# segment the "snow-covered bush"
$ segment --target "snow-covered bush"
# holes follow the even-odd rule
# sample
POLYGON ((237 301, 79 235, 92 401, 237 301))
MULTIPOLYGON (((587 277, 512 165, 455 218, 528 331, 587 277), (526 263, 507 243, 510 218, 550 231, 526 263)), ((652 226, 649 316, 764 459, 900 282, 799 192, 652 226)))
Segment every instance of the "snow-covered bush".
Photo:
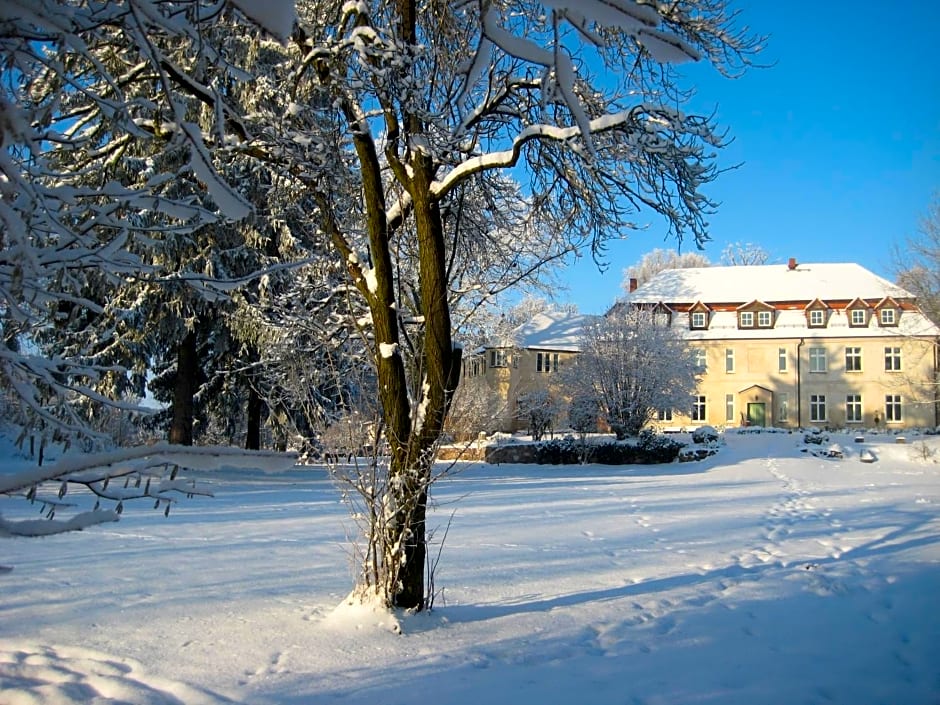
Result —
POLYGON ((691 434, 692 441, 697 444, 712 443, 718 440, 719 436, 718 432, 714 427, 706 425, 694 430, 691 434))

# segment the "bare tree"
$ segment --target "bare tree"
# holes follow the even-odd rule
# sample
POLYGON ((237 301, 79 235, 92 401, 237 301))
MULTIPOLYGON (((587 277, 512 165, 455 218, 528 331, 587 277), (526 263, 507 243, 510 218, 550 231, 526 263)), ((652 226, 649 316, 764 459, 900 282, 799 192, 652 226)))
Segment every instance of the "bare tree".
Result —
MULTIPOLYGON (((709 119, 677 110, 684 98, 670 66, 673 61, 705 60, 728 74, 744 66, 756 44, 733 28, 734 15, 719 0, 695 0, 656 7, 639 3, 474 2, 421 4, 408 0, 401 2, 303 2, 295 38, 300 64, 285 87, 288 95, 301 87, 305 96, 319 96, 277 116, 286 132, 303 132, 328 160, 310 165, 308 189, 316 193, 324 230, 371 313, 372 352, 390 455, 385 508, 391 512, 382 563, 398 580, 380 598, 400 607, 420 609, 424 603, 425 523, 428 489, 435 449, 460 375, 460 351, 453 343, 451 258, 464 233, 459 227, 460 197, 474 190, 494 194, 514 170, 527 172, 526 218, 531 228, 602 255, 605 238, 630 226, 636 212, 648 210, 664 217, 673 236, 699 243, 706 241, 705 219, 712 206, 700 189, 718 175, 710 156, 725 140, 709 119), (334 191, 352 178, 360 197, 353 202, 334 191), (329 131, 317 132, 312 121, 299 125, 312 112, 329 131)), ((367 594, 392 584, 384 579, 379 586, 363 586, 367 594)))
POLYGON ((624 278, 621 285, 625 294, 629 294, 633 287, 641 285, 660 272, 670 269, 694 268, 711 266, 711 263, 705 255, 698 252, 688 252, 682 253, 677 250, 665 249, 655 249, 643 256, 640 261, 624 270, 624 278))
POLYGON ((769 260, 769 254, 762 246, 752 243, 735 242, 728 244, 722 252, 721 260, 721 264, 728 266, 740 266, 761 265, 766 264, 769 260))
POLYGON ((549 390, 533 390, 519 395, 517 402, 517 418, 525 421, 533 441, 540 441, 545 433, 550 430, 561 407, 560 403, 549 390))
POLYGON ((897 283, 917 296, 919 305, 925 314, 936 324, 940 324, 940 193, 934 195, 926 214, 921 220, 918 234, 907 239, 903 247, 895 247, 893 257, 897 283))
POLYGON ((581 348, 571 376, 593 392, 603 419, 620 440, 637 434, 661 410, 686 410, 696 385, 695 364, 692 352, 674 329, 660 321, 652 310, 642 308, 620 307, 586 326, 581 348))

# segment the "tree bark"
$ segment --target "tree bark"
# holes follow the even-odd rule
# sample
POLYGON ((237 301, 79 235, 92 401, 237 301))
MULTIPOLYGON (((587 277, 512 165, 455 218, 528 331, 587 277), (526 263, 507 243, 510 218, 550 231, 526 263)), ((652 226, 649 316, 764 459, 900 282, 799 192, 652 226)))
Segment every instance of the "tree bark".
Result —
POLYGON ((245 448, 249 450, 261 450, 261 422, 263 410, 263 400, 253 384, 249 384, 248 389, 247 412, 247 426, 245 448))
POLYGON ((179 344, 177 354, 177 370, 174 384, 171 425, 169 431, 169 443, 191 446, 193 442, 193 430, 195 411, 194 398, 198 383, 198 356, 196 332, 191 330, 179 344))

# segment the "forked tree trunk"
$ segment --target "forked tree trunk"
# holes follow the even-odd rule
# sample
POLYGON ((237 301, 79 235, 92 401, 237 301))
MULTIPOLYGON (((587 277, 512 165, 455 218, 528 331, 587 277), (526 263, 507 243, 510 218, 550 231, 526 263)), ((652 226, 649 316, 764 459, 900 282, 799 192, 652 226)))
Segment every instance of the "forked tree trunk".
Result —
MULTIPOLYGON (((399 149, 411 139, 424 133, 424 126, 416 115, 399 114, 397 107, 386 105, 385 160, 380 160, 365 113, 349 102, 342 103, 361 170, 364 213, 371 263, 371 285, 352 248, 331 216, 327 198, 323 199, 327 230, 348 268, 353 281, 366 300, 372 315, 375 363, 385 431, 391 454, 386 502, 392 516, 385 527, 384 545, 387 599, 396 607, 419 610, 425 606, 426 510, 433 457, 451 399, 459 380, 460 354, 452 345, 443 225, 440 211, 431 190, 436 173, 431 157, 399 149), (424 336, 413 368, 423 377, 413 381, 418 405, 413 408, 399 328, 392 249, 395 238, 390 231, 384 185, 385 163, 412 199, 414 223, 398 222, 396 228, 413 227, 418 251, 420 304, 424 336)), ((416 46, 416 0, 398 0, 399 36, 404 45, 416 46)), ((328 69, 324 66, 321 79, 330 81, 328 69)))

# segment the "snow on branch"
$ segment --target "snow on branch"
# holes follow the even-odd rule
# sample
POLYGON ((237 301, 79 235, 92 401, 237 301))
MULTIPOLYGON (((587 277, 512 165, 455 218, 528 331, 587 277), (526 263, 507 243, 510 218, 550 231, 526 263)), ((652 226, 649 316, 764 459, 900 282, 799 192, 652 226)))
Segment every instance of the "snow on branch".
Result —
MULTIPOLYGON (((668 27, 656 6, 631 0, 545 0, 539 4, 551 10, 544 33, 533 32, 521 37, 516 31, 525 32, 531 25, 512 16, 507 20, 496 3, 482 3, 478 47, 462 71, 464 78, 459 101, 462 105, 474 89, 495 66, 497 49, 507 57, 535 66, 541 78, 544 99, 557 99, 566 106, 588 153, 594 154, 593 132, 589 127, 589 112, 584 95, 584 82, 575 65, 582 60, 584 43, 606 49, 613 47, 617 36, 630 38, 656 62, 666 64, 700 60, 703 54, 688 41, 668 27), (573 34, 567 25, 577 30, 573 34)), ((480 113, 481 105, 468 108, 469 115, 480 113)))
POLYGON ((119 513, 113 510, 95 510, 77 514, 67 520, 40 519, 9 521, 0 516, 0 537, 34 537, 47 536, 69 532, 80 531, 91 526, 119 521, 119 513))
POLYGON ((66 457, 53 464, 36 468, 0 478, 0 494, 8 494, 25 490, 40 483, 65 478, 83 483, 91 482, 108 477, 116 477, 139 471, 144 468, 168 464, 199 470, 216 470, 224 467, 257 469, 261 472, 277 472, 293 467, 297 459, 296 454, 267 451, 251 451, 221 446, 185 446, 166 443, 159 443, 149 446, 139 446, 98 453, 80 454, 66 457))
MULTIPOLYGON (((515 165, 525 144, 534 140, 545 140, 559 142, 566 142, 585 134, 585 130, 578 126, 562 127, 546 124, 536 124, 523 128, 513 141, 512 146, 508 149, 484 154, 467 159, 451 170, 433 184, 432 191, 437 198, 443 196, 468 177, 473 174, 488 170, 511 167, 515 165)), ((640 108, 632 109, 602 116, 587 122, 587 133, 594 134, 618 128, 635 118, 640 108)))

